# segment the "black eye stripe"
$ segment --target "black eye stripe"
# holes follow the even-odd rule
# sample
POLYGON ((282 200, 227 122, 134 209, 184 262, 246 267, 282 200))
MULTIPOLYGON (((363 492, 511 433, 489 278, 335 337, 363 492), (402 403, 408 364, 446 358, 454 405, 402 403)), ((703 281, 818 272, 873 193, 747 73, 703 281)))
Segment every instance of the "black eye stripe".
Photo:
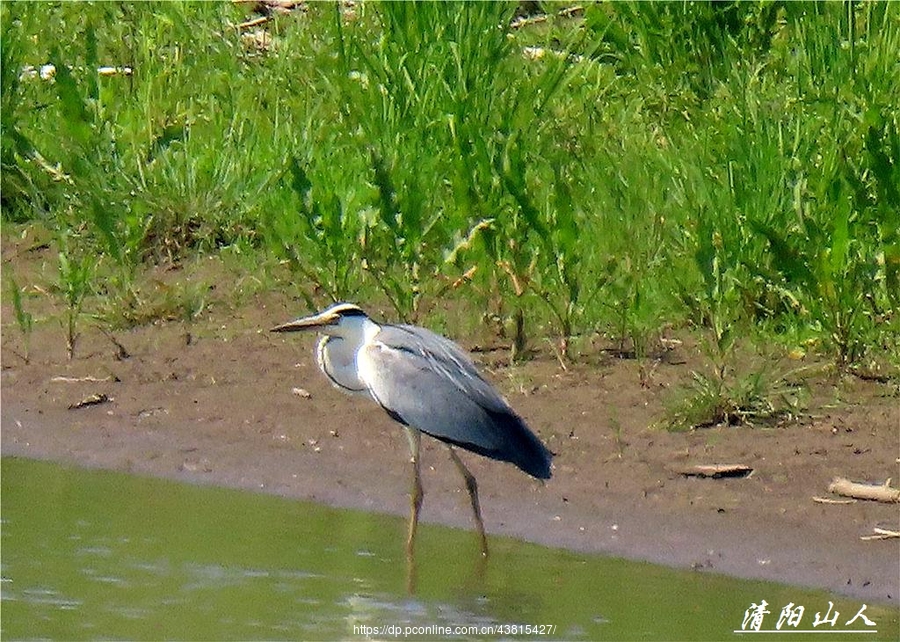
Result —
POLYGON ((342 317, 358 317, 367 316, 362 309, 356 308, 348 308, 337 311, 337 314, 342 317))
POLYGON ((336 317, 365 317, 367 316, 360 307, 353 303, 345 302, 340 302, 333 305, 321 314, 330 314, 336 317))

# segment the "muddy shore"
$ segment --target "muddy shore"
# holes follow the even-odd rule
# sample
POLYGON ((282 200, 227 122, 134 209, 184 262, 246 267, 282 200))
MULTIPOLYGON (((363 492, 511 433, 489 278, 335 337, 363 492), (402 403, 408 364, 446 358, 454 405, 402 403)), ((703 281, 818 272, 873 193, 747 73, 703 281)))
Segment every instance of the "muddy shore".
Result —
MULTIPOLYGON (((866 601, 900 604, 900 541, 861 541, 877 527, 898 529, 898 506, 864 501, 846 505, 815 503, 835 475, 872 483, 899 477, 900 405, 884 384, 856 379, 819 385, 819 400, 804 422, 776 428, 721 427, 674 434, 654 427, 674 386, 687 377, 699 354, 683 346, 677 356, 653 364, 649 379, 636 361, 602 354, 563 371, 551 353, 510 369, 501 351, 474 354, 495 384, 556 454, 553 479, 542 485, 509 466, 464 453, 464 458, 478 479, 488 535, 507 535, 549 545, 725 574, 820 588, 866 601), (676 471, 691 464, 743 464, 754 468, 749 478, 725 479, 687 477, 676 471)), ((406 516, 409 476, 404 433, 374 403, 348 397, 330 387, 315 367, 311 337, 272 335, 265 328, 303 312, 281 295, 258 299, 236 311, 215 310, 189 328, 178 322, 159 323, 115 335, 128 358, 101 332, 85 328, 75 361, 67 362, 59 327, 49 323, 34 330, 29 364, 22 359, 22 344, 4 302, 2 356, 2 455, 30 457, 252 490, 406 516), (92 395, 105 395, 105 403, 69 409, 92 395)), ((423 442, 424 521, 471 528, 467 498, 444 446, 427 438, 423 442)))

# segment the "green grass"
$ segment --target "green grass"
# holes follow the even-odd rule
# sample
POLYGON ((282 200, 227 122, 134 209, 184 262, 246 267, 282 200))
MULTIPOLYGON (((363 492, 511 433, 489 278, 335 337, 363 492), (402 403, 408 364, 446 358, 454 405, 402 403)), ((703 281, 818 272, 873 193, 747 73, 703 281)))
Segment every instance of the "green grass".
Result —
MULTIPOLYGON (((892 3, 604 3, 588 5, 582 16, 511 29, 515 3, 360 3, 351 10, 322 2, 267 22, 268 47, 252 43, 237 29, 248 9, 231 3, 43 4, 8 2, 2 4, 2 214, 4 225, 41 224, 68 241, 60 255, 99 256, 83 299, 89 309, 148 299, 137 290, 138 274, 157 263, 222 252, 288 264, 294 284, 284 284, 311 308, 339 299, 387 302, 397 318, 422 322, 454 299, 505 333, 518 359, 549 337, 565 358, 578 358, 569 339, 599 331, 642 357, 652 353, 663 327, 688 327, 711 338, 713 371, 729 364, 734 337, 762 336, 789 349, 810 341, 842 371, 875 359, 895 368, 900 361, 900 79, 900 10, 892 3), (25 65, 57 67, 53 82, 20 75, 25 65), (98 76, 97 65, 129 66, 133 75, 98 76), (523 56, 524 47, 540 47, 544 56, 523 56)), ((60 306, 73 310, 73 295, 63 287, 60 306)), ((182 297, 187 316, 197 293, 182 297)))
POLYGON ((30 361, 30 339, 34 323, 34 319, 32 314, 26 310, 22 300, 21 291, 14 277, 8 277, 10 297, 12 301, 16 322, 23 339, 23 353, 22 358, 27 365, 30 361))

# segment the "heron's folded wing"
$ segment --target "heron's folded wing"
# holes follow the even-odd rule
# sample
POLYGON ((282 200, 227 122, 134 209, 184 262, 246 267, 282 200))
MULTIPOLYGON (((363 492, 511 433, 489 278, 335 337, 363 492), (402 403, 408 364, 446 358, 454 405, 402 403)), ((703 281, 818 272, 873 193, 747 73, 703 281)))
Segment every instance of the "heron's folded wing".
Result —
POLYGON ((476 401, 480 406, 493 412, 511 412, 509 405, 490 383, 485 380, 468 355, 458 345, 446 338, 422 327, 406 325, 383 326, 376 338, 380 343, 408 354, 417 355, 426 362, 425 366, 456 386, 467 396, 476 401))
MULTIPOLYGON (((373 343, 360 351, 358 358, 361 376, 373 396, 392 417, 433 437, 495 459, 511 462, 535 477, 546 478, 550 476, 550 453, 525 424, 481 376, 461 350, 442 337, 416 334, 405 336, 381 331, 373 343), (449 344, 452 348, 434 342, 434 337, 449 344)), ((392 327, 396 332, 407 333, 403 328, 392 327)))

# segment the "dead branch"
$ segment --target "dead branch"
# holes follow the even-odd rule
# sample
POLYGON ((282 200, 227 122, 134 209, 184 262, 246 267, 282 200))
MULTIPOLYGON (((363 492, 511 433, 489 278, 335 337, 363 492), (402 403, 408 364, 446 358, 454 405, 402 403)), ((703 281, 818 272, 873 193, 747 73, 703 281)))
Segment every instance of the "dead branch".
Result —
POLYGON ((67 409, 74 410, 110 402, 113 400, 109 396, 103 393, 91 395, 76 403, 69 405, 67 409))
POLYGON ((856 503, 858 501, 855 499, 835 499, 817 496, 813 496, 812 499, 815 502, 825 504, 840 505, 844 505, 856 503))
POLYGON ((881 540, 897 538, 900 538, 900 531, 895 531, 879 528, 873 528, 874 535, 866 536, 861 536, 860 539, 864 541, 881 540))
POLYGON ((91 376, 79 377, 57 376, 52 377, 50 381, 52 382, 67 383, 80 383, 85 382, 98 383, 116 381, 116 378, 112 375, 106 376, 108 377, 100 378, 91 376))
POLYGON ((110 332, 101 326, 97 326, 98 328, 111 343, 115 346, 116 350, 115 358, 120 361, 128 359, 131 356, 127 349, 110 332))
POLYGON ((843 496, 889 503, 900 503, 900 490, 890 487, 890 483, 891 479, 887 479, 884 484, 880 485, 867 484, 854 482, 842 477, 836 477, 828 487, 828 491, 843 496))
POLYGON ((245 29, 263 24, 269 20, 269 16, 262 16, 240 23, 236 26, 240 29, 245 29))
POLYGON ((564 357, 566 349, 564 345, 562 346, 558 346, 549 338, 544 338, 550 347, 557 359, 560 366, 563 371, 568 371, 568 368, 565 362, 564 357))
POLYGON ((685 476, 693 476, 715 478, 745 478, 750 476, 753 471, 752 467, 744 465, 732 465, 715 464, 711 465, 693 465, 674 468, 673 471, 685 476))

